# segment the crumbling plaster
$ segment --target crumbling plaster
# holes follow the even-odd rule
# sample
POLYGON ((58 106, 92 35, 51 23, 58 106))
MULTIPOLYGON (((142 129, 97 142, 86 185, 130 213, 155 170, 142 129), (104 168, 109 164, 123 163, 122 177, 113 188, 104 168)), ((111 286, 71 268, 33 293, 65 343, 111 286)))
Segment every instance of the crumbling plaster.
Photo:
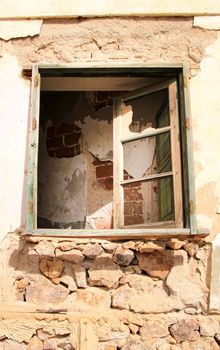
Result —
POLYGON ((219 85, 219 39, 216 32, 193 28, 192 19, 181 18, 111 18, 72 20, 47 20, 43 23, 40 34, 32 38, 14 39, 7 42, 1 42, 1 89, 2 93, 1 114, 3 124, 1 142, 1 175, 3 179, 1 191, 1 201, 3 210, 1 210, 1 235, 14 230, 24 224, 24 202, 25 180, 24 176, 26 148, 26 136, 28 132, 29 81, 21 78, 21 65, 42 61, 70 63, 86 61, 115 63, 128 62, 152 62, 163 61, 168 62, 185 60, 198 69, 201 60, 201 69, 198 75, 191 78, 191 99, 193 123, 193 133, 195 149, 195 161, 199 170, 196 174, 196 183, 197 193, 205 184, 214 183, 215 187, 212 198, 212 204, 208 202, 201 207, 200 202, 201 196, 197 196, 197 212, 200 226, 209 224, 213 229, 213 235, 217 231, 216 222, 218 216, 214 211, 210 213, 209 208, 219 206, 219 193, 218 130, 216 126, 218 122, 219 101, 218 97, 219 85))
POLYGON ((220 39, 219 34, 217 40, 211 45, 206 48, 206 55, 201 62, 200 67, 200 71, 196 76, 191 79, 190 88, 191 103, 193 123, 193 139, 196 146, 194 150, 194 156, 195 162, 199 164, 196 173, 197 212, 200 226, 208 226, 211 230, 216 220, 219 224, 219 218, 218 209, 220 201, 220 158, 219 160, 220 144, 218 138, 220 126, 220 101, 219 97, 220 93, 220 39))
POLYGON ((9 40, 13 38, 26 37, 30 36, 39 35, 43 20, 0 20, 0 38, 4 40, 9 40))

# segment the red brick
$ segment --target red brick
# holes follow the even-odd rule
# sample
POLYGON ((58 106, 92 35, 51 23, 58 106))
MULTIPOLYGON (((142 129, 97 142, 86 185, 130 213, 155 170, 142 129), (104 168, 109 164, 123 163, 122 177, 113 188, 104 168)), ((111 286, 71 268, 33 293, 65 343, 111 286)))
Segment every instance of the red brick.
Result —
POLYGON ((55 157, 56 155, 56 151, 54 150, 49 150, 48 153, 50 157, 55 157))
POLYGON ((125 188, 124 191, 124 197, 126 202, 130 201, 134 201, 143 200, 143 196, 142 195, 137 189, 133 188, 125 188))
POLYGON ((133 202, 132 204, 133 208, 133 212, 134 216, 136 214, 143 214, 143 203, 142 201, 140 202, 133 202))
POLYGON ((113 176, 113 165, 106 165, 102 166, 98 166, 96 169, 96 176, 97 178, 101 178, 113 176))
POLYGON ((56 136, 61 136, 61 135, 73 133, 74 129, 74 125, 73 124, 69 124, 63 123, 57 127, 56 130, 56 136))
POLYGON ((81 153, 80 145, 78 144, 74 146, 75 154, 76 155, 77 155, 81 153))
POLYGON ((132 204, 134 203, 130 202, 125 202, 124 205, 124 215, 132 215, 133 205, 132 204))
POLYGON ((141 182, 132 182, 134 183, 127 184, 126 187, 129 188, 135 188, 140 189, 142 185, 141 186, 141 182))
POLYGON ((47 130, 47 138, 50 138, 55 137, 55 127, 48 127, 47 130))
POLYGON ((75 151, 74 146, 72 147, 64 147, 57 150, 56 151, 56 157, 59 158, 67 158, 74 157, 75 155, 75 151))
POLYGON ((134 215, 130 216, 126 216, 124 217, 124 221, 125 225, 135 225, 144 223, 144 218, 142 216, 138 215, 134 215))
POLYGON ((97 218, 95 221, 95 228, 98 229, 112 229, 113 227, 113 218, 111 217, 104 217, 106 218, 102 217, 104 218, 97 218))
POLYGON ((62 148, 63 144, 62 137, 54 137, 48 140, 47 141, 47 149, 49 150, 53 149, 57 149, 62 148))
POLYGON ((79 133, 74 133, 72 134, 66 135, 64 139, 65 143, 65 146, 70 146, 75 145, 79 143, 79 141, 81 134, 79 133))

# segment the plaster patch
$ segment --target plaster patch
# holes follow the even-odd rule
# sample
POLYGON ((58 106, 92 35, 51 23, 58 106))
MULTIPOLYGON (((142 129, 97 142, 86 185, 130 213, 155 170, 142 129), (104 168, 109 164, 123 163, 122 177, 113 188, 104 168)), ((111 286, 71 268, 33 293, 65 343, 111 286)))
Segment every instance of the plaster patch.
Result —
POLYGON ((194 18, 193 25, 194 27, 205 28, 203 29, 219 30, 220 28, 220 16, 195 16, 194 18))
POLYGON ((0 112, 1 118, 0 145, 0 162, 1 166, 0 181, 0 231, 1 235, 14 230, 21 226, 21 211, 24 215, 22 208, 23 202, 23 193, 25 157, 27 131, 29 98, 29 83, 21 78, 20 73, 20 68, 17 59, 10 55, 5 55, 0 61, 0 93, 1 97, 0 112))
POLYGON ((198 214, 197 217, 198 226, 201 227, 209 229, 211 229, 212 225, 213 219, 212 217, 208 217, 207 215, 198 214))
POLYGON ((0 38, 7 41, 8 40, 15 38, 32 36, 41 34, 40 33, 41 28, 43 21, 41 20, 0 20, 0 38))
POLYGON ((83 149, 87 149, 90 152, 101 161, 108 160, 112 160, 112 149, 113 141, 112 137, 113 133, 113 128, 112 123, 108 123, 107 121, 101 120, 93 119, 88 115, 83 122, 76 122, 76 125, 80 127, 84 136, 83 141, 84 139, 84 144, 83 149))
MULTIPOLYGON (((213 45, 206 50, 209 56, 206 56, 201 63, 201 70, 198 75, 191 79, 191 101, 193 124, 193 140, 197 147, 194 152, 194 159, 202 166, 196 175, 196 189, 197 191, 206 184, 212 182, 219 183, 220 165, 220 160, 219 156, 220 152, 219 134, 220 126, 220 98, 220 63, 219 59, 220 55, 220 38, 218 35, 218 38, 213 45)), ((216 186, 216 197, 220 198, 220 190, 219 186, 216 186)))
POLYGON ((220 255, 220 233, 218 233, 213 241, 212 246, 212 264, 211 273, 210 294, 210 300, 209 309, 213 311, 217 311, 220 312, 220 297, 219 293, 220 287, 220 277, 219 273, 220 255))

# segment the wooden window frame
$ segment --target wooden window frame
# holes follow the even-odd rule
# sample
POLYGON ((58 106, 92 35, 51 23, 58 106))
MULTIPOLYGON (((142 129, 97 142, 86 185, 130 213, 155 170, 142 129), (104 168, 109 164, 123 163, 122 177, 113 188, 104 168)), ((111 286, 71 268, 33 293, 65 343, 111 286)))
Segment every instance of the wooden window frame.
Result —
POLYGON ((137 225, 133 225, 133 228, 145 228, 161 226, 165 227, 172 225, 176 228, 183 228, 183 217, 182 190, 180 148, 179 131, 179 120, 178 97, 177 83, 176 79, 170 79, 133 91, 123 95, 116 100, 116 106, 113 118, 113 152, 114 158, 113 162, 114 166, 114 199, 113 203, 114 221, 114 225, 119 228, 132 228, 132 226, 124 226, 124 200, 123 189, 124 185, 128 185, 134 183, 160 179, 169 177, 173 177, 174 207, 175 220, 167 222, 161 221, 150 225, 146 223, 137 225), (124 180, 123 151, 123 146, 128 143, 133 141, 137 141, 165 133, 169 133, 171 142, 171 150, 172 170, 164 173, 156 173, 152 175, 145 176, 141 178, 135 179, 124 180), (168 89, 170 123, 170 125, 165 127, 143 132, 135 136, 131 135, 125 138, 121 138, 121 130, 123 127, 123 118, 121 115, 121 104, 137 98, 145 96, 164 90, 164 89, 168 89))
MULTIPOLYGON (((97 238, 118 239, 156 237, 183 237, 191 235, 204 236, 208 234, 207 230, 197 230, 195 207, 195 189, 194 166, 192 148, 192 138, 190 106, 188 89, 189 85, 189 68, 186 63, 154 64, 132 64, 116 65, 88 63, 84 64, 57 65, 53 64, 36 64, 32 66, 31 93, 31 105, 30 112, 31 116, 29 138, 28 168, 26 206, 26 233, 36 235, 51 236, 97 238), (176 80, 178 85, 178 105, 173 108, 179 108, 179 116, 181 139, 181 161, 184 192, 187 187, 187 193, 184 193, 184 205, 185 227, 165 228, 121 228, 105 230, 81 229, 37 229, 37 177, 38 155, 39 123, 40 89, 40 76, 46 74, 51 77, 60 72, 72 72, 73 76, 80 72, 85 75, 86 70, 90 74, 97 72, 100 76, 105 75, 110 76, 116 74, 130 72, 138 72, 139 76, 150 72, 154 72, 160 76, 164 74, 168 76, 176 76, 176 80)), ((120 189, 120 169, 114 165, 114 188, 120 189)), ((114 162, 119 163, 121 155, 120 150, 114 154, 114 162)), ((24 68, 23 73, 27 75, 30 74, 30 68, 24 68)), ((118 116, 117 103, 114 112, 114 116, 118 116)), ((114 213, 116 213, 117 206, 114 203, 114 213)), ((118 133, 117 126, 114 129, 114 133, 118 133)), ((117 122, 115 118, 113 123, 117 122)))

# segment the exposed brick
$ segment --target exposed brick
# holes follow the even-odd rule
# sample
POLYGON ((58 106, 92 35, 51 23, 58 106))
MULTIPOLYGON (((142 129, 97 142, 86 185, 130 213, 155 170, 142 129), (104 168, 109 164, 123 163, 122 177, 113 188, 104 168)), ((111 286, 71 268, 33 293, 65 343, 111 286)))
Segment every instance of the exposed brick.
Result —
POLYGON ((78 144, 80 137, 81 136, 80 133, 74 133, 72 134, 66 135, 64 139, 66 147, 67 146, 71 146, 77 144, 78 144))
POLYGON ((75 155, 75 151, 74 146, 72 147, 63 147, 57 150, 56 153, 56 157, 59 158, 67 158, 74 157, 75 155))
POLYGON ((141 186, 141 182, 135 182, 131 183, 125 186, 128 188, 135 188, 140 189, 142 185, 141 186))
POLYGON ((57 127, 56 130, 56 136, 60 136, 61 135, 73 133, 74 129, 74 125, 73 124, 69 124, 63 123, 57 127))
POLYGON ((49 150, 48 153, 50 157, 55 157, 56 155, 56 151, 54 150, 49 150))
POLYGON ((97 218, 95 221, 95 225, 96 229, 109 229, 113 228, 113 218, 107 217, 103 217, 101 218, 97 218))
POLYGON ((48 127, 47 130, 47 138, 50 138, 55 137, 55 127, 48 127))
POLYGON ((133 215, 129 216, 125 216, 124 219, 125 225, 133 225, 140 224, 144 223, 144 218, 142 216, 138 215, 133 215))
POLYGON ((113 165, 106 165, 102 166, 98 166, 96 169, 96 177, 99 178, 109 177, 113 176, 113 165))
POLYGON ((80 145, 78 144, 74 146, 75 154, 76 155, 77 155, 81 153, 80 145))
POLYGON ((143 214, 143 202, 134 202, 132 203, 133 209, 133 214, 143 214))
POLYGON ((125 202, 124 205, 124 215, 132 215, 133 205, 133 203, 131 202, 125 202))
POLYGON ((62 137, 54 137, 48 140, 47 141, 47 148, 48 150, 53 149, 57 149, 62 148, 63 144, 62 137))
POLYGON ((124 197, 126 202, 130 201, 134 201, 143 200, 143 196, 142 195, 137 189, 133 188, 125 188, 124 191, 124 197))
POLYGON ((93 156, 93 165, 97 166, 112 165, 112 161, 102 161, 97 158, 93 156))
POLYGON ((108 190, 113 190, 113 177, 109 177, 104 179, 105 188, 108 190))

